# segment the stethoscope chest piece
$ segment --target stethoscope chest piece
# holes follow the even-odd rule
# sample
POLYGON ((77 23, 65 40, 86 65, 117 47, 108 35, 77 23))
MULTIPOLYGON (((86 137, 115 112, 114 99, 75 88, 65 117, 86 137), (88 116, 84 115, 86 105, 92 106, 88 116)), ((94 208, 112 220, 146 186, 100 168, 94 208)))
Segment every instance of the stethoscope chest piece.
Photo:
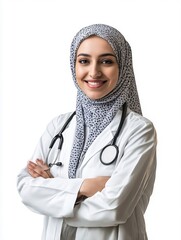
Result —
POLYGON ((101 163, 105 165, 109 165, 111 164, 117 159, 118 153, 119 152, 118 149, 117 145, 111 144, 110 145, 106 145, 102 150, 100 154, 100 159, 101 163))

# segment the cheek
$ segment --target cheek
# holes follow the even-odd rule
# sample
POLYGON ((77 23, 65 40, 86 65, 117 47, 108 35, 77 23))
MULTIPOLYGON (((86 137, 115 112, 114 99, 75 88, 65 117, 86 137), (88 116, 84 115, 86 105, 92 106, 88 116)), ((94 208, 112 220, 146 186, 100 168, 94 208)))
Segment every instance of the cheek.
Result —
POLYGON ((116 85, 119 77, 119 71, 116 67, 116 69, 112 69, 109 73, 109 78, 110 78, 113 85, 116 85))
POLYGON ((81 68, 75 68, 75 72, 77 81, 82 79, 85 75, 85 70, 81 68))

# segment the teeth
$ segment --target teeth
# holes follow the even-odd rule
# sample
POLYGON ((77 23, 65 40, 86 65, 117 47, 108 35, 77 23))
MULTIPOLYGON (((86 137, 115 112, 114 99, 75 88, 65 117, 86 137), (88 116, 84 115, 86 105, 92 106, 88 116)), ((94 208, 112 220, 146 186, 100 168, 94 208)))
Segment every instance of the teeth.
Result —
POLYGON ((101 81, 87 81, 88 85, 91 87, 98 87, 103 86, 101 85, 105 82, 101 81))
POLYGON ((100 82, 88 82, 90 86, 91 85, 94 86, 99 85, 102 83, 100 82))

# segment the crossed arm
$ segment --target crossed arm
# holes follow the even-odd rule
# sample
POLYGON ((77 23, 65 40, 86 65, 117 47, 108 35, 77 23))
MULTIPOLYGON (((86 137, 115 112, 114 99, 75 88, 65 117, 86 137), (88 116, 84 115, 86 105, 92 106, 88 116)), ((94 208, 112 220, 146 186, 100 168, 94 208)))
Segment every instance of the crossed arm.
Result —
MULTIPOLYGON (((65 218, 69 225, 77 227, 79 226, 86 227, 97 227, 114 226, 121 223, 124 223, 132 213, 136 205, 141 198, 143 198, 142 205, 143 203, 142 210, 146 209, 150 195, 151 195, 154 182, 156 163, 156 135, 152 125, 143 122, 144 124, 131 131, 131 135, 125 147, 124 155, 112 174, 111 178, 98 176, 100 177, 85 179, 78 178, 76 179, 54 178, 48 174, 49 167, 40 160, 36 160, 35 163, 30 161, 27 166, 27 171, 23 170, 18 177, 18 189, 25 205, 34 211, 49 216, 59 218, 65 218), (82 196, 88 197, 85 201, 75 206, 75 202, 82 196)), ((40 156, 44 156, 43 154, 39 154, 40 156)))
MULTIPOLYGON (((100 191, 104 188, 106 183, 110 177, 108 176, 99 176, 95 178, 88 178, 84 180, 79 190, 77 198, 79 198, 83 196, 88 197, 89 197, 93 196, 96 192, 100 191)), ((28 162, 27 166, 27 170, 30 175, 34 178, 40 177, 47 178, 53 178, 53 175, 51 174, 49 166, 45 163, 44 164, 43 160, 37 159, 35 163, 31 161, 28 162)))

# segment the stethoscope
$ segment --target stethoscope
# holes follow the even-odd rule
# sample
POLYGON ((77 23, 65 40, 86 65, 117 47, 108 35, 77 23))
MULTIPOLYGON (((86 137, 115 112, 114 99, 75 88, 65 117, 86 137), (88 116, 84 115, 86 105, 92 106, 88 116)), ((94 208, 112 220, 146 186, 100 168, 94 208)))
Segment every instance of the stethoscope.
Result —
MULTIPOLYGON (((113 163, 117 158, 119 153, 119 149, 117 145, 116 146, 116 142, 122 128, 124 121, 126 117, 127 109, 127 105, 125 102, 123 105, 123 109, 120 123, 119 124, 118 128, 110 144, 106 145, 101 151, 100 156, 100 162, 105 165, 109 165, 113 163)), ((59 139, 58 150, 57 154, 53 162, 48 164, 48 165, 50 168, 55 165, 58 166, 62 166, 62 162, 57 162, 59 156, 63 143, 63 133, 66 128, 76 113, 77 112, 73 112, 68 119, 64 124, 62 128, 58 134, 54 136, 49 146, 49 150, 46 159, 46 163, 48 163, 48 159, 51 151, 56 141, 59 139)))

